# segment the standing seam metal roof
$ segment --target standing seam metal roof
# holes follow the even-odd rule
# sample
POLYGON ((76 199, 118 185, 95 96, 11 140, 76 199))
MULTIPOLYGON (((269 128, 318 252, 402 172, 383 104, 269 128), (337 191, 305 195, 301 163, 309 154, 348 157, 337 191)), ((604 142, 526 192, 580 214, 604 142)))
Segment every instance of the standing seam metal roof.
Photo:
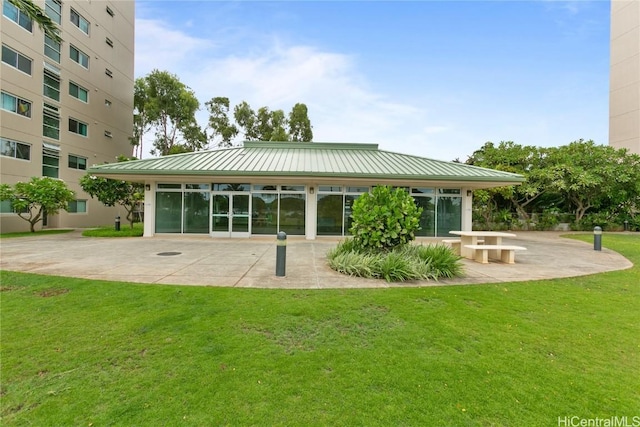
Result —
POLYGON ((387 151, 379 150, 377 144, 315 143, 287 142, 245 142, 244 146, 231 148, 187 153, 148 159, 92 166, 88 172, 98 175, 187 175, 304 176, 326 176, 340 178, 384 178, 428 180, 432 179, 449 180, 521 182, 525 180, 521 175, 452 162, 448 162, 387 151))

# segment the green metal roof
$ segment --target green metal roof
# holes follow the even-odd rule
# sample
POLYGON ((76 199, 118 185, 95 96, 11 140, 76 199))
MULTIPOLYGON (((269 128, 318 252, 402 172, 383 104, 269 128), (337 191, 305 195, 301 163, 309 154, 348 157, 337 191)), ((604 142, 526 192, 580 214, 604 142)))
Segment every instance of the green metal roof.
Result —
POLYGON ((467 165, 460 163, 442 161, 380 150, 376 144, 277 142, 254 142, 247 142, 241 147, 195 152, 117 163, 92 166, 87 172, 100 176, 113 177, 125 176, 129 179, 143 180, 145 176, 236 176, 259 177, 315 177, 414 180, 497 182, 517 184, 525 180, 521 175, 467 165))

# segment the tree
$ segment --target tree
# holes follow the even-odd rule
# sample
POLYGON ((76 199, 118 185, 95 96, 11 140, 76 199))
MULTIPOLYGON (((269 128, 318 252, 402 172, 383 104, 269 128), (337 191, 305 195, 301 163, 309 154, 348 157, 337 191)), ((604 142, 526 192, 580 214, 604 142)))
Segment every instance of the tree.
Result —
POLYGON ((229 98, 223 97, 216 97, 205 103, 210 113, 209 122, 209 126, 212 130, 212 135, 208 138, 212 140, 218 137, 222 139, 216 144, 221 147, 228 147, 232 146, 232 140, 236 137, 239 132, 237 126, 231 123, 229 118, 230 104, 229 98))
POLYGON ((32 0, 7 0, 13 5, 27 16, 38 25, 39 28, 49 37, 57 43, 61 43, 62 41, 57 24, 48 16, 42 8, 34 4, 32 0))
POLYGON ((306 105, 301 103, 296 103, 289 114, 289 131, 291 140, 296 141, 309 142, 313 140, 312 126, 308 117, 308 110, 306 105))
POLYGON ((144 136, 151 128, 151 121, 146 110, 145 104, 147 99, 147 95, 148 88, 146 80, 143 78, 139 78, 135 80, 134 89, 134 106, 133 135, 130 139, 131 143, 134 147, 134 156, 138 158, 142 158, 143 152, 143 140, 144 136))
MULTIPOLYGON (((136 81, 136 94, 140 99, 136 106, 137 111, 144 114, 146 121, 141 118, 138 122, 139 129, 144 130, 143 124, 149 123, 155 130, 155 138, 151 154, 165 155, 180 152, 201 150, 206 144, 206 134, 200 129, 195 118, 195 113, 199 110, 200 105, 193 91, 179 80, 177 76, 165 71, 154 70, 140 81, 136 81)), ((134 131, 134 137, 141 137, 143 131, 136 135, 134 131)))
POLYGON ((216 97, 206 103, 210 113, 209 126, 212 130, 211 140, 220 136, 221 140, 216 144, 220 146, 231 146, 233 138, 242 133, 244 139, 251 141, 303 141, 308 142, 312 141, 313 135, 306 105, 298 103, 294 106, 288 116, 281 110, 272 110, 268 107, 264 106, 255 111, 245 100, 233 108, 234 125, 230 117, 230 104, 228 98, 216 97))
POLYGON ((138 203, 144 199, 144 193, 143 184, 105 178, 100 178, 87 173, 86 175, 81 178, 80 183, 82 189, 92 197, 97 199, 106 206, 122 205, 127 213, 126 218, 129 222, 132 229, 134 221, 133 213, 138 203))
POLYGON ((603 209, 607 207, 619 205, 629 200, 637 200, 639 187, 638 183, 640 162, 637 155, 629 155, 625 149, 616 149, 610 146, 597 145, 592 141, 577 140, 568 145, 549 149, 549 171, 554 175, 549 185, 551 189, 562 195, 569 204, 575 215, 575 219, 578 223, 590 209, 603 209))
POLYGON ((419 224, 422 208, 418 207, 409 193, 400 188, 394 190, 388 186, 377 186, 369 193, 364 193, 353 202, 352 209, 352 216, 353 220, 350 230, 357 247, 364 250, 389 250, 415 240, 415 232, 420 228, 419 224))
POLYGON ((5 184, 0 185, 0 200, 9 200, 13 208, 20 218, 26 221, 30 224, 30 231, 35 233, 35 225, 39 222, 43 220, 45 215, 55 215, 62 209, 67 211, 69 202, 73 201, 75 196, 74 192, 69 189, 64 181, 48 177, 33 177, 29 182, 19 182, 12 186, 5 184))
MULTIPOLYGON (((544 194, 552 176, 551 172, 545 165, 547 160, 546 149, 530 146, 522 146, 510 141, 502 141, 496 146, 491 142, 485 143, 482 148, 476 151, 467 159, 466 164, 520 174, 524 176, 526 180, 520 185, 483 190, 493 199, 500 197, 509 202, 520 218, 526 221, 530 219, 529 209, 531 204, 544 194)), ((484 207, 497 207, 492 205, 484 194, 483 197, 484 207)))

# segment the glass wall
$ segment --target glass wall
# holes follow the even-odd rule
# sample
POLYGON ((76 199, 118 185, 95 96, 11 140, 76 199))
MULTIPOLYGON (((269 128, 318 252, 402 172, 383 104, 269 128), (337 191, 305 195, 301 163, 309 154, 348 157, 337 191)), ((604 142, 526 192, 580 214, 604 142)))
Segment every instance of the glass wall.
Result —
POLYGON ((252 193, 252 217, 251 221, 252 225, 252 234, 260 234, 275 235, 278 230, 277 226, 278 214, 278 195, 275 189, 275 185, 273 192, 266 192, 252 193))
POLYGON ((158 184, 158 189, 156 193, 155 233, 181 233, 182 206, 182 193, 180 184, 158 184))
MULTIPOLYGON (((422 208, 420 227, 416 235, 426 237, 447 236, 450 230, 460 230, 462 214, 460 189, 444 189, 426 188, 414 188, 400 187, 410 192, 417 206, 422 208)), ((362 193, 370 191, 368 187, 319 186, 317 200, 317 235, 332 235, 336 236, 345 235, 350 235, 350 230, 353 220, 351 216, 353 203, 362 193)))
POLYGON ((187 184, 185 190, 183 198, 184 207, 183 208, 183 233, 209 233, 209 220, 210 198, 210 193, 208 190, 208 185, 191 184, 187 184))
POLYGON ((459 189, 438 189, 437 206, 437 236, 449 236, 449 231, 456 230, 461 230, 462 212, 462 199, 459 189))

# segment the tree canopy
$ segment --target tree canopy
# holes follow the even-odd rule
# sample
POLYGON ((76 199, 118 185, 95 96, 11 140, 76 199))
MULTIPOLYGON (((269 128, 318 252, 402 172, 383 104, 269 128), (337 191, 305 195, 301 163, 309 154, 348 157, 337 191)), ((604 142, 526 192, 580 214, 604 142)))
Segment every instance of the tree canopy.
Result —
POLYGON ((147 129, 152 129, 156 132, 151 153, 155 155, 164 155, 187 151, 196 151, 206 146, 206 135, 199 126, 195 118, 195 113, 200 109, 200 104, 193 91, 179 80, 178 77, 166 71, 154 70, 146 76, 135 81, 135 94, 134 136, 131 142, 135 145, 140 144, 147 129))
POLYGON ((287 116, 282 109, 272 110, 266 106, 260 107, 256 112, 245 100, 233 108, 233 122, 231 117, 230 99, 223 97, 216 97, 206 103, 210 114, 209 126, 212 131, 211 138, 217 146, 231 146, 233 138, 242 133, 244 140, 257 141, 301 141, 310 142, 313 138, 312 126, 308 116, 308 110, 305 104, 296 103, 287 116))
POLYGON ((640 156, 628 153, 626 149, 618 149, 605 145, 599 145, 592 141, 577 140, 565 146, 544 148, 518 145, 511 141, 501 142, 497 145, 487 142, 467 160, 468 164, 522 174, 527 179, 522 185, 474 191, 474 215, 487 224, 492 218, 508 222, 513 213, 522 222, 530 222, 534 213, 542 215, 536 221, 544 222, 561 212, 572 213, 575 226, 585 228, 596 220, 600 222, 632 220, 637 217, 640 206, 640 156), (594 216, 594 220, 585 221, 588 215, 594 216))
POLYGON ((61 210, 67 210, 69 203, 73 201, 75 196, 74 192, 69 189, 64 181, 48 177, 33 177, 29 182, 19 182, 12 186, 7 184, 0 185, 0 200, 8 200, 19 217, 29 223, 31 232, 35 232, 35 225, 44 219, 45 215, 55 215, 61 210))

